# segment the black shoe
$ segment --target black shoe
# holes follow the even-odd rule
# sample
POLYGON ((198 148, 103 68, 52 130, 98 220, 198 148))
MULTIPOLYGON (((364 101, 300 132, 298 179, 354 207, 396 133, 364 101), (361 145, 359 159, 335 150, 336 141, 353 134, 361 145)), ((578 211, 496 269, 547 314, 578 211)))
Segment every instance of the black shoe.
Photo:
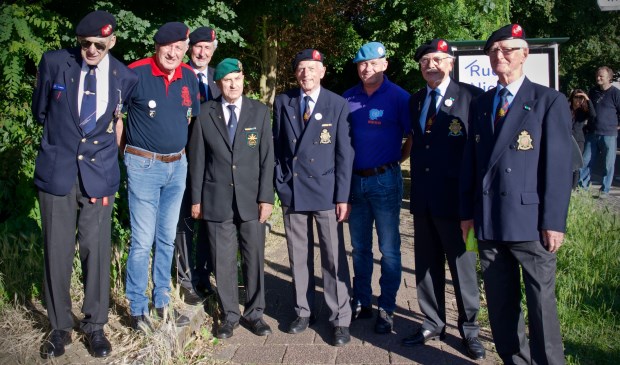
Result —
POLYGON ((242 317, 241 321, 243 325, 247 328, 253 333, 258 336, 264 336, 272 334, 272 331, 269 325, 261 318, 251 321, 246 319, 242 317))
POLYGON ((412 335, 401 340, 401 345, 407 347, 424 344, 431 340, 436 340, 441 339, 442 341, 445 337, 445 333, 441 332, 439 333, 420 328, 417 332, 412 335))
POLYGON ((334 346, 343 346, 350 342, 351 339, 348 327, 339 326, 335 326, 337 327, 334 327, 334 346))
POLYGON ((480 360, 485 358, 486 351, 480 340, 476 337, 472 337, 463 339, 463 343, 466 348, 467 355, 471 358, 475 360, 480 360))
POLYGON ((206 284, 198 283, 195 288, 196 292, 200 295, 201 295, 205 298, 215 293, 212 287, 210 281, 206 284))
POLYGON ((233 330, 239 326, 239 322, 234 322, 226 321, 217 329, 216 336, 219 339, 224 339, 229 338, 233 336, 233 330))
POLYGON ((186 316, 179 313, 176 309, 172 309, 172 314, 170 314, 167 307, 160 308, 156 308, 156 313, 159 318, 165 320, 169 318, 173 319, 175 323, 175 326, 180 327, 184 327, 190 325, 190 319, 186 316))
POLYGON ((130 323, 133 330, 141 332, 145 334, 153 331, 153 327, 152 325, 149 317, 145 315, 139 315, 137 316, 131 316, 130 323))
POLYGON ((297 317, 291 324, 289 328, 288 333, 295 334, 300 333, 306 330, 310 325, 314 324, 315 320, 316 320, 314 315, 310 315, 309 317, 297 317))
POLYGON ((84 334, 90 352, 92 356, 97 358, 106 357, 110 355, 112 350, 111 344, 106 337, 103 330, 99 330, 84 334))
POLYGON ((375 325, 375 332, 379 334, 386 334, 392 332, 393 322, 393 313, 390 313, 379 307, 378 316, 375 325))
POLYGON ((72 342, 71 332, 60 330, 52 330, 47 339, 43 344, 41 350, 41 356, 44 358, 48 358, 59 357, 65 353, 65 348, 69 347, 72 342))
POLYGON ((190 289, 181 286, 180 290, 181 296, 182 296, 185 303, 192 306, 201 305, 204 301, 204 299, 200 296, 196 290, 190 288, 190 289))
POLYGON ((352 316, 351 320, 362 319, 368 319, 373 317, 372 306, 362 306, 360 302, 353 299, 352 304, 352 316))

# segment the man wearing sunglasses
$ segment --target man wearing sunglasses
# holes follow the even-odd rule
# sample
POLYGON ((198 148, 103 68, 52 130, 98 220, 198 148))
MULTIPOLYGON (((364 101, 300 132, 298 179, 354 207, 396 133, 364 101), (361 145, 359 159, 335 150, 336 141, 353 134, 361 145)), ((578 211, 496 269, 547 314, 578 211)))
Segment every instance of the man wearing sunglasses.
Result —
POLYGON ((121 110, 137 83, 137 75, 108 53, 116 41, 116 22, 112 15, 103 11, 94 11, 85 16, 75 28, 79 47, 48 52, 44 54, 39 65, 37 82, 33 97, 32 109, 35 119, 43 125, 43 135, 36 163, 34 181, 38 189, 44 245, 45 274, 44 287, 48 315, 52 330, 41 351, 42 356, 48 358, 61 356, 72 341, 73 318, 71 309, 70 282, 76 239, 79 243, 80 258, 84 275, 84 302, 82 308, 84 316, 80 324, 91 354, 96 357, 107 357, 113 350, 102 329, 108 320, 110 272, 111 211, 120 181, 117 126, 122 125, 121 110))
POLYGON ((445 338, 446 318, 445 288, 446 284, 445 261, 450 269, 458 310, 458 328, 468 355, 474 359, 483 359, 486 351, 478 338, 479 329, 477 318, 480 304, 476 266, 476 254, 468 250, 461 236, 458 199, 459 183, 458 178, 463 151, 467 137, 466 126, 468 122, 469 102, 483 92, 479 88, 453 80, 450 76, 454 63, 452 48, 446 40, 437 38, 420 45, 413 59, 419 63, 421 72, 427 84, 413 95, 409 103, 414 140, 411 155, 411 202, 410 209, 414 216, 416 285, 419 305, 424 317, 422 325, 416 333, 402 340, 403 347, 424 344, 430 340, 445 338))
POLYGON ((477 237, 490 323, 497 352, 505 364, 565 364, 555 293, 556 254, 563 242, 571 190, 572 162, 571 117, 566 97, 555 90, 531 82, 524 74, 523 66, 530 52, 524 31, 519 24, 510 24, 493 32, 487 41, 484 50, 489 57, 491 66, 498 78, 498 85, 472 101, 467 141, 461 173, 461 225, 463 238, 473 229, 477 237), (526 335, 524 315, 521 306, 521 276, 524 284, 528 311, 529 341, 526 335))

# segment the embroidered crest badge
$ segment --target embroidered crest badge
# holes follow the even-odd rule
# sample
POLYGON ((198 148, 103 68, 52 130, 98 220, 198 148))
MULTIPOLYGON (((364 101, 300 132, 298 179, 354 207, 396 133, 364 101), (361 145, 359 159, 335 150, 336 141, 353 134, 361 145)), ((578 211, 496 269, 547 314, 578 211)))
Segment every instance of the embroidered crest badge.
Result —
POLYGON ((463 135, 462 130, 462 126, 458 120, 459 119, 453 119, 450 125, 449 126, 449 136, 459 136, 463 135))
POLYGON ((250 148, 254 148, 257 146, 258 140, 258 136, 256 132, 247 132, 246 134, 246 138, 247 144, 250 148))
POLYGON ((320 138, 320 144, 331 144, 331 136, 328 130, 329 129, 324 129, 321 131, 320 138))
POLYGON ((533 141, 529 133, 525 130, 523 130, 520 134, 517 140, 518 144, 517 150, 529 150, 534 148, 532 144, 533 141))

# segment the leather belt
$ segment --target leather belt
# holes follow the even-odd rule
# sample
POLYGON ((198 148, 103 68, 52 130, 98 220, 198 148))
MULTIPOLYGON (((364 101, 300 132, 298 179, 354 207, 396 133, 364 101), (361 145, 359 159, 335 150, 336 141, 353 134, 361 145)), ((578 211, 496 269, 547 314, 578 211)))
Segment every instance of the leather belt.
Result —
POLYGON ((174 162, 180 160, 183 154, 185 154, 185 150, 183 148, 179 153, 173 154, 160 154, 139 149, 135 148, 131 146, 126 146, 125 151, 127 153, 146 158, 153 159, 166 163, 174 162))
POLYGON ((352 172, 356 175, 364 177, 368 177, 382 174, 391 169, 397 166, 399 166, 399 162, 398 161, 386 164, 373 168, 355 170, 352 172))

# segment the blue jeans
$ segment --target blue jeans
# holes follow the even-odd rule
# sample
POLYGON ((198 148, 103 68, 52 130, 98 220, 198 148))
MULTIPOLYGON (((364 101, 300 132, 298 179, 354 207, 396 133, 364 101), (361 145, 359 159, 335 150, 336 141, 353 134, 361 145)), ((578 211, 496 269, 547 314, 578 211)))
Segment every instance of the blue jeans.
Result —
POLYGON ((596 164, 596 159, 599 153, 599 149, 603 153, 605 160, 605 170, 603 173, 603 179, 601 189, 602 193, 608 193, 610 189, 613 180, 616 154, 617 142, 616 136, 597 135, 592 133, 587 135, 584 149, 583 160, 584 166, 580 171, 579 187, 588 188, 590 184, 591 175, 591 171, 596 164))
POLYGON ((152 271, 153 289, 152 298, 155 308, 161 308, 169 304, 171 269, 177 225, 182 198, 185 188, 187 169, 187 161, 184 154, 180 160, 168 163, 127 153, 125 153, 124 158, 128 176, 128 196, 132 236, 126 271, 126 295, 130 303, 130 312, 132 316, 149 314, 149 302, 146 292, 148 281, 148 272, 150 255, 154 244, 152 271))
POLYGON ((400 167, 397 166, 381 174, 368 177, 362 177, 354 174, 352 178, 351 195, 350 201, 353 206, 349 218, 349 227, 351 239, 354 274, 353 284, 354 300, 358 301, 364 306, 370 306, 372 297, 371 281, 373 269, 372 237, 373 223, 375 222, 381 256, 381 272, 380 283, 381 291, 378 301, 378 306, 389 312, 394 312, 396 305, 396 296, 401 280, 401 242, 399 228, 401 203, 403 192, 403 185, 400 167))

